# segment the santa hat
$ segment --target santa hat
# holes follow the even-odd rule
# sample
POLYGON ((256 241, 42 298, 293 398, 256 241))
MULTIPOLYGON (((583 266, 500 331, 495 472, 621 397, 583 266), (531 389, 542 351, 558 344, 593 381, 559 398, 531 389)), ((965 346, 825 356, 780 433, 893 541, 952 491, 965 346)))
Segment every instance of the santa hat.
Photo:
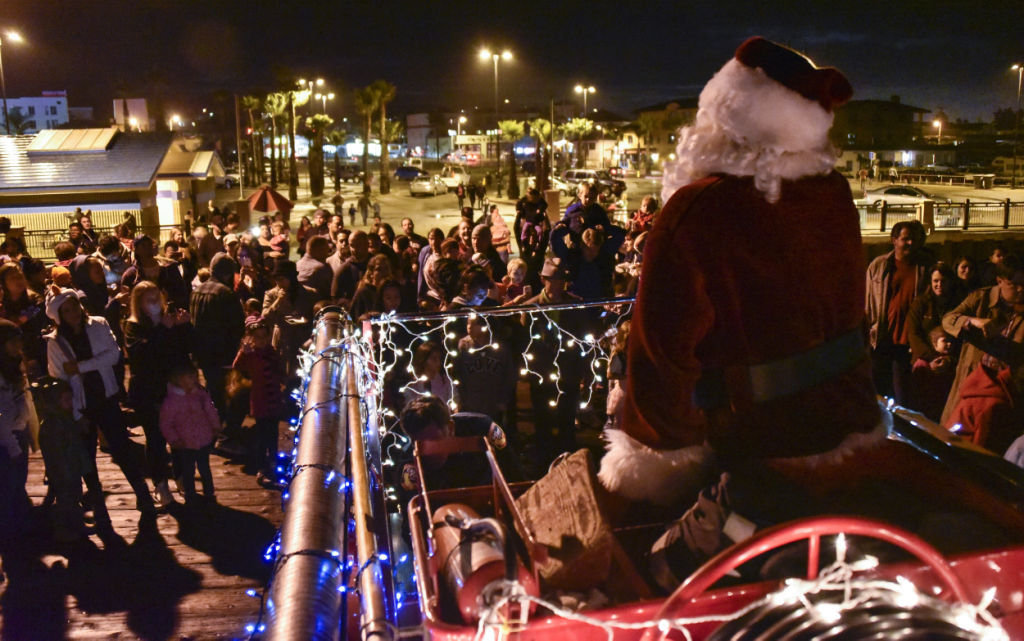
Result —
POLYGON ((728 131, 735 140, 749 142, 761 147, 778 147, 788 151, 817 149, 825 142, 833 119, 832 109, 850 99, 853 90, 844 75, 835 68, 818 68, 807 58, 793 50, 759 37, 753 37, 741 44, 734 56, 708 83, 699 98, 699 109, 728 131))
POLYGON ((777 200, 779 179, 794 180, 805 176, 825 174, 832 170, 836 159, 827 135, 833 123, 833 109, 852 97, 852 86, 841 72, 831 67, 820 68, 798 52, 760 37, 752 37, 739 46, 734 56, 706 85, 700 94, 695 125, 682 129, 676 152, 680 160, 666 169, 662 196, 666 201, 679 187, 716 172, 755 177, 758 188, 765 192, 771 202, 777 200))

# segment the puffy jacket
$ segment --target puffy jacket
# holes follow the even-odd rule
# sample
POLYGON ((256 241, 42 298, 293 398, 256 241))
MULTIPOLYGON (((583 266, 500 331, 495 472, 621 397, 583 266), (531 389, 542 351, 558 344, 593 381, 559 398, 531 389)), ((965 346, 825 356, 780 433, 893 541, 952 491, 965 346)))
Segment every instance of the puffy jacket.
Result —
POLYGON ((173 448, 199 449, 211 443, 215 434, 220 428, 220 420, 209 394, 199 386, 187 393, 178 387, 168 383, 166 396, 160 410, 160 431, 167 441, 173 448))

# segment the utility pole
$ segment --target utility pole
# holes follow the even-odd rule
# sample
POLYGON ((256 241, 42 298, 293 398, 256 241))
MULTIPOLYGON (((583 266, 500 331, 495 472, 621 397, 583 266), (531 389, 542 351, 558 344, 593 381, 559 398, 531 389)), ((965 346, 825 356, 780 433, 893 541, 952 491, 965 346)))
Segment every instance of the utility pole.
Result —
POLYGON ((239 96, 234 94, 235 127, 237 163, 239 171, 239 180, 238 184, 239 192, 239 200, 243 200, 243 185, 249 177, 249 165, 243 161, 242 148, 241 109, 239 96))
POLYGON ((1024 65, 1020 64, 1014 64, 1010 69, 1017 71, 1018 75, 1017 101, 1016 105, 1013 150, 1013 159, 1011 181, 1011 188, 1016 189, 1017 160, 1017 153, 1019 137, 1021 106, 1021 99, 1022 79, 1024 79, 1024 65))

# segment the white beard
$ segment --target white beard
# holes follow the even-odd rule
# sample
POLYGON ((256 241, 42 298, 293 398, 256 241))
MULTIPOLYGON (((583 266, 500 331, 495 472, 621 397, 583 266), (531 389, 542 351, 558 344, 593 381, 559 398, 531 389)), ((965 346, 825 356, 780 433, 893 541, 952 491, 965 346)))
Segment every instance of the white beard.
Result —
POLYGON ((695 125, 680 129, 676 151, 677 161, 666 163, 662 194, 663 202, 668 200, 677 189, 714 173, 754 177, 756 186, 770 203, 777 202, 781 194, 781 181, 828 174, 835 165, 837 153, 827 137, 834 117, 816 102, 806 98, 768 77, 761 69, 749 68, 733 58, 707 83, 700 96, 695 125))

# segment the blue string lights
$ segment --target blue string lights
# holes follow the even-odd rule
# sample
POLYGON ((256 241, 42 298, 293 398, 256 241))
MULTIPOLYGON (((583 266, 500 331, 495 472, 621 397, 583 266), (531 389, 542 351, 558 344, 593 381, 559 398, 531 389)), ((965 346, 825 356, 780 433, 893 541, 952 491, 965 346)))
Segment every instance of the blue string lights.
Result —
MULTIPOLYGON (((492 321, 500 318, 521 320, 529 337, 526 348, 521 355, 520 375, 544 381, 544 374, 532 367, 536 357, 533 348, 546 338, 559 354, 576 353, 589 364, 590 378, 581 407, 588 405, 593 397, 594 387, 603 381, 602 372, 608 358, 603 339, 613 334, 631 311, 632 298, 585 303, 462 310, 435 315, 401 316, 390 315, 375 319, 365 326, 372 330, 344 325, 341 338, 333 340, 327 348, 319 350, 310 347, 299 354, 299 386, 289 393, 300 409, 287 423, 294 434, 292 451, 279 453, 275 467, 276 481, 281 488, 283 505, 289 502, 291 483, 307 469, 326 471, 325 484, 338 480, 337 491, 344 493, 352 492, 351 480, 343 472, 323 465, 294 465, 304 419, 309 413, 319 411, 348 397, 347 393, 338 393, 307 407, 307 393, 312 369, 318 363, 328 359, 338 363, 347 356, 353 359, 357 385, 365 418, 364 435, 368 443, 380 443, 384 435, 392 435, 381 457, 381 466, 394 465, 393 454, 412 446, 411 439, 397 429, 397 414, 384 404, 384 380, 422 343, 433 339, 442 345, 442 372, 452 392, 445 401, 453 412, 459 411, 455 391, 459 383, 452 375, 458 335, 455 324, 458 319, 477 318, 483 321, 491 341, 470 351, 509 349, 496 340, 492 321), (609 329, 601 335, 575 333, 558 323, 558 312, 598 308, 609 329)), ((356 570, 354 559, 337 549, 323 557, 336 562, 343 577, 337 591, 348 596, 358 589, 358 579, 369 566, 382 578, 388 572, 394 587, 392 611, 397 613, 417 600, 412 555, 402 549, 392 557, 385 553, 377 554, 356 570)), ((251 640, 265 630, 266 597, 280 568, 295 556, 323 554, 317 551, 302 550, 285 555, 280 555, 281 541, 279 532, 264 554, 264 561, 273 564, 270 578, 262 593, 249 588, 245 594, 262 599, 259 618, 244 628, 251 640)), ((402 516, 405 507, 399 504, 396 487, 380 482, 384 477, 379 469, 370 471, 392 511, 402 516)), ((554 405, 564 392, 561 386, 561 374, 557 361, 554 371, 548 375, 555 386, 555 397, 549 402, 554 405)), ((414 376, 401 390, 423 393, 409 386, 417 380, 414 376)), ((318 322, 314 337, 322 327, 318 322)))

